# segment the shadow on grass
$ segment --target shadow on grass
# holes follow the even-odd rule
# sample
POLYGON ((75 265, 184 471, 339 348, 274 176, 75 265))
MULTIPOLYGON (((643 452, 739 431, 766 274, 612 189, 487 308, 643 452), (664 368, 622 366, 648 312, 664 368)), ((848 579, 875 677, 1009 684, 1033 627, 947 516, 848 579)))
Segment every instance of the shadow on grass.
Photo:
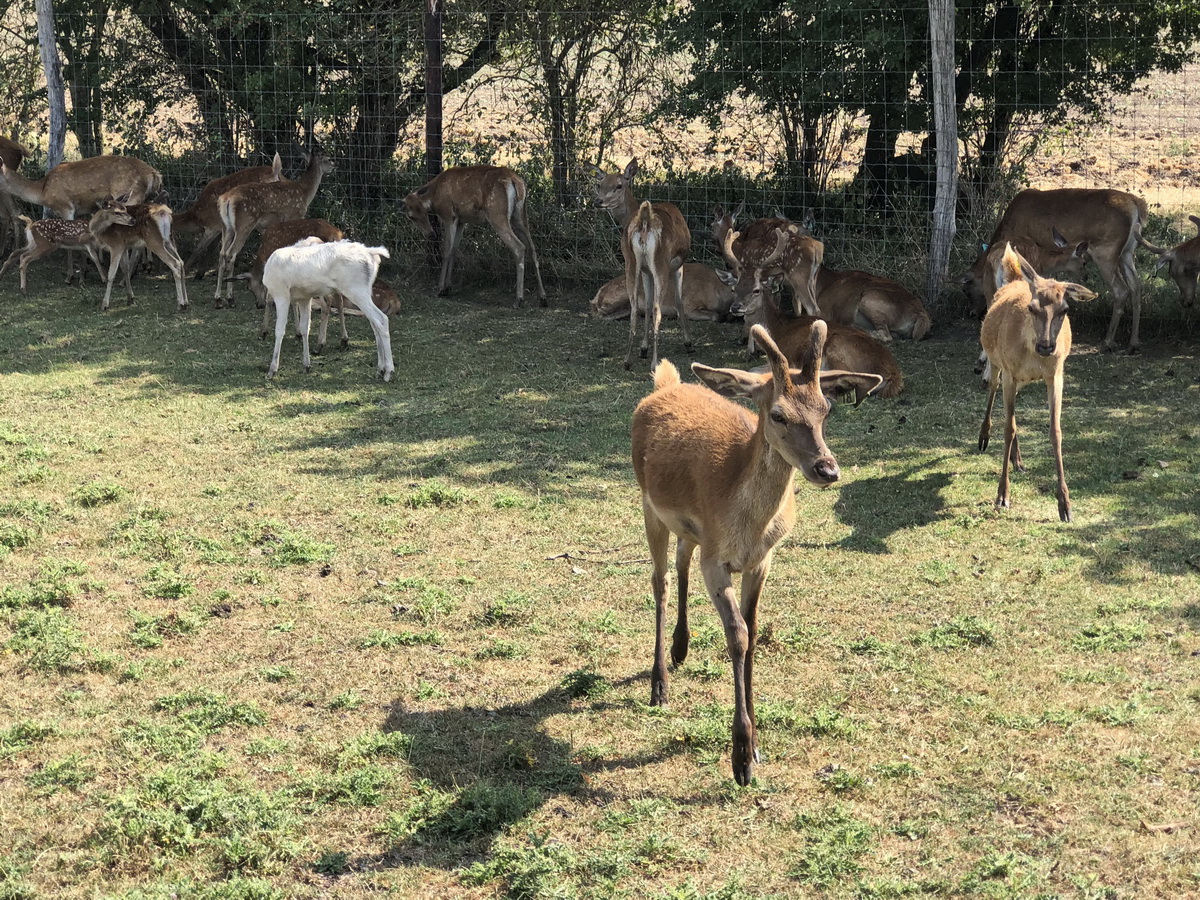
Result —
POLYGON ((950 475, 941 471, 932 471, 920 477, 914 477, 921 469, 932 468, 928 465, 885 477, 856 479, 841 487, 834 509, 840 521, 854 529, 851 534, 839 542, 839 546, 852 551, 876 554, 888 554, 887 539, 897 531, 925 526, 941 518, 946 507, 941 493, 950 483, 950 475))
MULTIPOLYGON (((547 718, 567 714, 593 714, 598 710, 613 709, 615 705, 578 696, 568 686, 550 690, 526 702, 495 708, 466 707, 412 712, 397 700, 383 724, 384 732, 400 732, 412 738, 409 762, 418 781, 418 797, 401 816, 400 829, 408 833, 377 864, 404 865, 414 862, 454 869, 486 857, 496 836, 557 796, 597 794, 587 783, 591 773, 646 766, 682 751, 658 747, 639 756, 584 760, 570 744, 550 736, 541 725, 547 718)), ((647 673, 618 682, 615 687, 646 679, 647 673)))

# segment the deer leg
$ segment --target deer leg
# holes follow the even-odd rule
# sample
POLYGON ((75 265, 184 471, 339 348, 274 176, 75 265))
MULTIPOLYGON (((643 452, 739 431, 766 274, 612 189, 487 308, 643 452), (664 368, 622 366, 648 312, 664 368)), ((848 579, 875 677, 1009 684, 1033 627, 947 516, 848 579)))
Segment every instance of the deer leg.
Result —
POLYGON ((1141 284, 1133 263, 1133 245, 1131 244, 1126 253, 1122 255, 1119 264, 1120 277, 1124 283, 1131 302, 1131 314, 1132 318, 1129 351, 1130 355, 1139 353, 1140 347, 1139 334, 1141 295, 1141 284))
POLYGON ((524 288, 525 260, 526 247, 522 239, 517 236, 510 221, 506 218, 497 217, 492 223, 493 228, 502 241, 509 249, 516 261, 516 299, 513 308, 519 308, 523 300, 524 288))
POLYGON ((991 376, 988 386, 988 396, 985 407, 985 412, 979 435, 978 446, 979 452, 985 452, 989 444, 992 415, 994 404, 1001 380, 999 369, 993 365, 991 369, 991 376))
POLYGON ((452 219, 445 224, 443 235, 443 259, 437 292, 437 296, 444 296, 449 292, 453 269, 453 263, 463 228, 457 219, 452 219))
POLYGON ((349 340, 346 322, 347 316, 347 311, 344 303, 338 308, 338 317, 341 335, 340 346, 341 349, 347 349, 349 346, 349 340))
POLYGON ((680 665, 685 661, 688 654, 690 637, 687 600, 689 585, 689 571, 696 544, 682 537, 678 537, 676 549, 677 597, 677 617, 673 635, 671 656, 673 665, 680 665))
POLYGON ((276 312, 274 352, 267 373, 267 379, 273 379, 278 372, 282 344, 287 328, 289 313, 290 302, 288 298, 279 296, 273 296, 269 299, 273 304, 276 312))
POLYGON ((669 677, 666 659, 665 636, 667 563, 667 555, 670 533, 667 527, 651 509, 647 499, 643 498, 644 523, 653 567, 651 579, 652 592, 655 604, 656 620, 654 659, 651 676, 651 706, 664 706, 669 702, 669 677))
POLYGON ((638 291, 642 282, 637 267, 636 261, 626 258, 626 285, 631 304, 630 329, 626 360, 623 367, 628 370, 632 367, 634 348, 637 338, 638 304, 638 291))
POLYGON ((262 323, 260 331, 260 340, 265 340, 269 332, 269 318, 274 306, 269 297, 265 304, 264 302, 262 323))
POLYGON ((195 266, 206 254, 207 250, 220 234, 220 232, 215 230, 204 230, 199 241, 196 245, 185 264, 185 271, 193 271, 198 280, 203 274, 204 268, 196 269, 195 266))
POLYGON ((730 571, 726 565, 701 549, 701 568, 709 595, 723 624, 733 673, 734 713, 732 728, 732 766, 735 779, 739 785, 748 785, 752 777, 754 761, 754 725, 747 699, 746 664, 750 647, 748 628, 734 595, 730 571))
POLYGON ((753 673, 753 663, 757 642, 757 612, 759 599, 770 569, 771 557, 769 554, 759 566, 743 572, 741 586, 741 615, 746 625, 748 644, 744 668, 745 692, 746 705, 752 729, 751 738, 753 762, 758 763, 760 759, 757 737, 757 723, 754 708, 753 673))
POLYGON ((1003 381, 1003 391, 1005 407, 1005 446, 1001 473, 996 502, 997 507, 1008 508, 1010 504, 1009 494, 1010 480, 1010 462, 1012 455, 1012 445, 1016 438, 1015 408, 1016 384, 1015 379, 1006 377, 1003 381))
POLYGON ((688 327, 688 319, 684 309, 683 284, 683 271, 681 262, 680 266, 673 271, 668 279, 674 292, 676 309, 684 341, 685 350, 690 354, 693 348, 693 344, 690 337, 688 327))
POLYGON ((540 305, 545 308, 548 304, 540 272, 540 266, 536 249, 533 242, 530 230, 527 213, 523 203, 513 221, 513 226, 518 237, 526 247, 532 260, 538 287, 538 296, 540 305))
POLYGON ((1062 438, 1060 421, 1062 398, 1063 378, 1061 372, 1047 382, 1050 419, 1050 441, 1056 464, 1058 509, 1061 521, 1067 523, 1072 522, 1070 498, 1065 476, 1061 442, 1062 438))
POLYGON ((309 333, 311 321, 311 297, 306 297, 298 302, 299 313, 298 328, 301 340, 302 352, 302 365, 306 373, 311 372, 311 359, 309 343, 309 333))
POLYGON ((661 291, 662 287, 658 282, 656 273, 643 269, 641 276, 642 285, 645 296, 646 313, 640 352, 641 358, 647 358, 652 339, 653 350, 649 370, 653 371, 657 363, 658 356, 657 351, 658 333, 661 320, 661 291))
POLYGON ((114 250, 110 253, 109 268, 106 281, 106 288, 101 307, 101 311, 105 311, 109 308, 112 290, 118 269, 121 265, 125 256, 125 251, 121 250, 114 250))
POLYGON ((184 263, 173 243, 164 240, 157 243, 147 245, 149 250, 163 262, 171 272, 175 282, 177 298, 177 311, 181 311, 187 308, 189 304, 184 283, 184 263))
MULTIPOLYGON (((377 352, 377 370, 385 382, 390 381, 394 373, 394 361, 391 349, 388 318, 372 301, 371 293, 369 289, 364 294, 348 298, 369 322, 374 333, 377 352)), ((344 329, 345 308, 343 306, 342 313, 344 329)))

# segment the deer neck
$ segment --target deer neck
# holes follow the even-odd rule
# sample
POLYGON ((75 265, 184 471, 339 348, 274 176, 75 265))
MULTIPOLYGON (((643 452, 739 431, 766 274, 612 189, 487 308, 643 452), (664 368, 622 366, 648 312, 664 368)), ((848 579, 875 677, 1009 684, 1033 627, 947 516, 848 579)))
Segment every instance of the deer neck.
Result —
POLYGON ((749 520, 747 524, 754 528, 765 527, 789 501, 792 495, 795 470, 767 441, 762 418, 765 412, 760 417, 755 431, 741 449, 741 471, 745 474, 736 488, 742 508, 747 511, 749 520))
POLYGON ((323 176, 323 171, 318 161, 314 158, 312 163, 297 181, 301 188, 306 206, 310 205, 318 189, 323 176))
POLYGON ((640 204, 635 198, 629 184, 625 185, 622 199, 623 205, 612 210, 611 211, 623 232, 637 212, 640 204))
POLYGON ((10 169, 4 177, 4 187, 9 193, 35 205, 43 205, 44 190, 46 178, 31 180, 10 169))

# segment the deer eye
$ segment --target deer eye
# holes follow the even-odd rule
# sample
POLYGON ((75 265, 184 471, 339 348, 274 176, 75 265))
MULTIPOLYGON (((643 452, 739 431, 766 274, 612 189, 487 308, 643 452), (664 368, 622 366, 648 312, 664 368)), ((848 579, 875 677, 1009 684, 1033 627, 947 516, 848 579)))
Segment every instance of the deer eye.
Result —
POLYGON ((769 415, 772 421, 778 424, 786 424, 785 418, 782 412, 779 408, 772 408, 769 415))

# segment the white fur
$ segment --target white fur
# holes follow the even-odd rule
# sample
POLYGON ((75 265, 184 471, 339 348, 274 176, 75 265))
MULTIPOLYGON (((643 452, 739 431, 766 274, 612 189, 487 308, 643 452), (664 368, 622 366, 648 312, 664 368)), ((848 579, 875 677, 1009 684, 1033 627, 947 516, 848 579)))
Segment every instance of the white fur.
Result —
POLYGON ((312 298, 339 292, 369 320, 376 339, 378 370, 386 381, 390 380, 394 371, 387 317, 372 302, 372 288, 381 260, 390 256, 384 247, 367 247, 360 243, 345 240, 327 243, 316 237, 311 237, 275 251, 265 263, 262 278, 263 285, 276 308, 276 340, 267 378, 273 378, 278 371, 282 341, 287 325, 289 306, 295 302, 299 311, 298 326, 302 341, 302 363, 306 372, 311 369, 308 338, 312 298))

